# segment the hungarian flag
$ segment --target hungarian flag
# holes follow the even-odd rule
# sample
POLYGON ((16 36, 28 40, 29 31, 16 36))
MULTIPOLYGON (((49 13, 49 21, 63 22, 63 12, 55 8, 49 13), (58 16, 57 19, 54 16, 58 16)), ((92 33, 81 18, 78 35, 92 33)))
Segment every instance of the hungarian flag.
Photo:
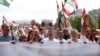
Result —
POLYGON ((82 26, 84 24, 88 26, 89 25, 89 21, 86 14, 86 10, 84 9, 83 9, 81 22, 82 26))
POLYGON ((18 35, 17 31, 18 33, 18 28, 19 24, 15 21, 13 19, 12 23, 12 27, 13 31, 12 29, 13 33, 18 35))
POLYGON ((5 17, 4 15, 3 17, 3 24, 5 24, 9 25, 9 24, 6 18, 5 17))
POLYGON ((0 4, 1 4, 8 7, 10 6, 10 3, 8 1, 4 0, 0 0, 0 4))
POLYGON ((18 29, 18 25, 20 25, 15 21, 13 19, 12 23, 13 25, 13 29, 16 30, 18 29))
POLYGON ((71 15, 71 12, 67 10, 64 6, 63 1, 62 3, 62 9, 63 13, 64 13, 69 16, 71 15))
POLYGON ((67 0, 67 3, 73 7, 75 7, 75 9, 78 9, 78 5, 76 0, 67 0))

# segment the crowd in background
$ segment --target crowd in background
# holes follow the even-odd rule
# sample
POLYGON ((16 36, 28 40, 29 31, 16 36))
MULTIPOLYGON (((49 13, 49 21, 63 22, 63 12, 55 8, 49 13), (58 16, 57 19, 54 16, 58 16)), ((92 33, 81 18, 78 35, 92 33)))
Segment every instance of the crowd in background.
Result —
POLYGON ((39 28, 39 30, 33 29, 29 30, 28 33, 29 34, 23 34, 19 36, 16 36, 13 32, 9 25, 5 24, 2 24, 1 29, 2 34, 0 34, 0 42, 8 42, 13 40, 17 42, 27 42, 32 43, 36 42, 44 44, 42 43, 54 43, 52 42, 59 43, 100 43, 100 31, 98 28, 97 30, 89 27, 87 26, 84 27, 83 25, 83 27, 80 33, 79 31, 78 33, 77 29, 74 29, 70 30, 67 28, 65 28, 59 31, 60 30, 55 30, 51 27, 47 28, 49 29, 44 30, 44 27, 39 28))

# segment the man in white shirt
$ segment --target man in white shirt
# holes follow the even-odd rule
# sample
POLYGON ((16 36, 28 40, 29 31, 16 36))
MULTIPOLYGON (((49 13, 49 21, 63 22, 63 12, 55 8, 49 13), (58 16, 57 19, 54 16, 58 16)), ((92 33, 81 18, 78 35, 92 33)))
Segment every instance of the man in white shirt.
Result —
POLYGON ((54 30, 51 28, 49 28, 48 33, 48 37, 41 40, 41 42, 46 43, 48 43, 59 42, 58 40, 54 38, 54 30))
POLYGON ((90 28, 86 26, 86 28, 85 26, 82 30, 82 34, 80 35, 80 39, 84 41, 82 42, 91 43, 95 43, 94 37, 92 37, 92 33, 90 28))

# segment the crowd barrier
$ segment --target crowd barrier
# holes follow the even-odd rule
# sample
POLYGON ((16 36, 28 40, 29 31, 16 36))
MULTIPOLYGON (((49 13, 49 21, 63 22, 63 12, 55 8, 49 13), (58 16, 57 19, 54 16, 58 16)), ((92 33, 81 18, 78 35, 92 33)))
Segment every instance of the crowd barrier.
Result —
POLYGON ((52 43, 47 43, 43 44, 37 43, 29 44, 31 43, 20 43, 12 44, 8 42, 1 42, 0 45, 0 56, 100 56, 100 45, 96 44, 68 44, 66 43, 62 44, 54 43, 50 44, 52 43))

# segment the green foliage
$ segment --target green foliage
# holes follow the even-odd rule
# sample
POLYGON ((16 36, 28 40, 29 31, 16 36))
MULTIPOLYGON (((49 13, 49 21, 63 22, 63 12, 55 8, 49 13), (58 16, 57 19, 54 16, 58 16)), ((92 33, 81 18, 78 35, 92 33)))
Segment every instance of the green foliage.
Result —
POLYGON ((99 25, 97 21, 99 20, 93 19, 92 24, 93 22, 93 28, 99 28, 99 25))
MULTIPOLYGON (((82 28, 81 21, 82 17, 81 16, 77 16, 73 18, 72 16, 69 20, 72 26, 72 28, 74 28, 78 30, 79 31, 81 31, 81 26, 82 28)), ((97 20, 93 19, 88 15, 87 14, 87 18, 89 21, 89 27, 95 28, 99 28, 99 24, 98 24, 97 20)))
POLYGON ((94 19, 93 19, 88 15, 87 15, 89 22, 89 26, 93 28, 99 28, 98 20, 94 19))
POLYGON ((100 17, 98 20, 99 30, 100 28, 100 17))
POLYGON ((36 23, 39 28, 40 28, 41 25, 37 22, 38 23, 36 23))
POLYGON ((79 16, 73 18, 72 16, 69 20, 71 22, 72 28, 74 28, 78 30, 79 31, 81 31, 81 17, 77 17, 79 16))
POLYGON ((100 15, 98 19, 96 19, 98 24, 98 29, 100 29, 100 15))
POLYGON ((35 23, 37 22, 35 20, 31 20, 31 26, 34 22, 35 23))
POLYGON ((93 21, 93 19, 88 15, 87 14, 87 18, 89 21, 89 27, 90 27, 94 28, 93 21))

